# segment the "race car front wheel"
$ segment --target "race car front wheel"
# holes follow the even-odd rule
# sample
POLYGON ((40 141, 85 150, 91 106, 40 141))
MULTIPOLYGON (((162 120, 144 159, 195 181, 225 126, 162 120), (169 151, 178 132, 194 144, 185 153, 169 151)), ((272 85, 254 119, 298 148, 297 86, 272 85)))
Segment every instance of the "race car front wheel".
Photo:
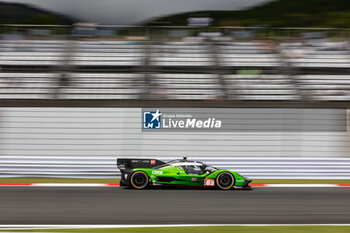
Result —
POLYGON ((231 173, 227 172, 223 172, 219 174, 216 179, 216 185, 221 189, 225 190, 229 189, 233 187, 235 181, 233 175, 231 173))
POLYGON ((141 171, 137 171, 133 173, 130 179, 131 183, 132 186, 136 189, 142 189, 146 187, 147 187, 148 183, 148 176, 145 172, 141 171))

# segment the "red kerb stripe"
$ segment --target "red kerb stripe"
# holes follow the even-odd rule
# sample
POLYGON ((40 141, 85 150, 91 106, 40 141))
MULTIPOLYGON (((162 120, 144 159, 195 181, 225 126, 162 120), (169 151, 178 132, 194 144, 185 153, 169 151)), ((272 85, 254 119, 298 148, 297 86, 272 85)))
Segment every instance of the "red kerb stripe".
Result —
POLYGON ((119 184, 107 184, 107 186, 117 186, 117 187, 121 185, 119 184))
POLYGON ((32 185, 32 183, 0 183, 0 186, 28 186, 32 185))

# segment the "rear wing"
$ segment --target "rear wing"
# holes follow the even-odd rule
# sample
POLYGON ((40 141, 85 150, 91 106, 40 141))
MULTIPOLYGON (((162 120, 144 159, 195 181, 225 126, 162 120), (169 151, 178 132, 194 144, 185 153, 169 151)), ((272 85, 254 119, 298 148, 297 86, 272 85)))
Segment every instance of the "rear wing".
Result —
POLYGON ((121 170, 137 168, 152 168, 161 165, 165 164, 165 162, 159 160, 153 159, 117 159, 117 167, 121 170))

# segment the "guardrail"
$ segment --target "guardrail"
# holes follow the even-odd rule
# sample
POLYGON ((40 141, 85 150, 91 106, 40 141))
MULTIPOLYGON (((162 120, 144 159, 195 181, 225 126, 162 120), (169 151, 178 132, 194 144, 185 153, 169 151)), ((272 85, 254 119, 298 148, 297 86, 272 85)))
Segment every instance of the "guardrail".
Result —
MULTIPOLYGON (((202 157, 191 157, 190 160, 196 160, 205 162, 219 168, 232 170, 250 178, 275 179, 350 179, 350 158, 285 158, 267 157, 263 158, 249 157, 218 157, 214 158, 202 157)), ((117 157, 112 156, 108 157, 73 157, 61 156, 57 157, 35 156, 0 156, 0 177, 40 177, 73 178, 116 178, 120 177, 120 172, 116 166, 116 161, 117 157)), ((164 161, 168 161, 179 158, 170 157, 157 158, 164 161)))

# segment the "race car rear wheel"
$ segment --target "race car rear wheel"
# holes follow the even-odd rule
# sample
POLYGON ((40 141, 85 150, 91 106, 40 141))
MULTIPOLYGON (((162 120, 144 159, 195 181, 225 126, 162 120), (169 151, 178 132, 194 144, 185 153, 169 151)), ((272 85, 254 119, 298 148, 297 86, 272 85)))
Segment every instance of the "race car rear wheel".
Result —
POLYGON ((216 185, 221 189, 226 190, 232 188, 235 182, 235 180, 232 174, 228 172, 223 172, 219 174, 216 179, 216 185))
POLYGON ((130 179, 131 183, 132 186, 136 189, 142 189, 146 187, 147 187, 149 181, 148 180, 148 176, 145 172, 141 171, 137 171, 133 173, 130 179))

